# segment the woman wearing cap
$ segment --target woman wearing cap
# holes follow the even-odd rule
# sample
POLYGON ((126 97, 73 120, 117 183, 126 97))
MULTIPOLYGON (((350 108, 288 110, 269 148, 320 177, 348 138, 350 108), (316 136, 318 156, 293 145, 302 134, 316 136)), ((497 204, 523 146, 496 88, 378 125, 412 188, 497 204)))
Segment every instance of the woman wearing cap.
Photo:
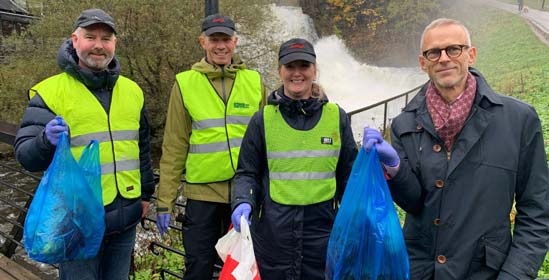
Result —
POLYGON ((262 279, 324 279, 324 272, 327 244, 336 212, 336 206, 344 189, 357 153, 357 149, 346 113, 334 103, 330 103, 318 84, 314 82, 317 74, 315 50, 310 42, 296 37, 282 44, 279 51, 279 75, 284 85, 270 94, 267 106, 252 117, 242 142, 232 201, 232 222, 236 229, 240 229, 240 215, 250 220, 256 257, 262 279))

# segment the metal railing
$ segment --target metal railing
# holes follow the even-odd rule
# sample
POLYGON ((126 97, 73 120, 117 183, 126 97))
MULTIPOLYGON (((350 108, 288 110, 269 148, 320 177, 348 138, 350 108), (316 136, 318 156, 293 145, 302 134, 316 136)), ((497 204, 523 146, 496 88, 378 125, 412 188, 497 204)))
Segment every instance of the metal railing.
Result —
MULTIPOLYGON (((21 240, 23 232, 23 224, 26 216, 27 210, 34 195, 31 191, 25 189, 21 186, 15 184, 9 183, 4 180, 0 180, 0 187, 6 189, 15 194, 9 197, 0 196, 0 201, 5 206, 10 209, 10 212, 15 214, 17 218, 11 218, 8 216, 0 215, 0 219, 4 225, 4 223, 10 224, 12 227, 9 233, 0 230, 0 235, 6 239, 0 248, 0 253, 8 257, 12 257, 14 254, 17 246, 22 246, 21 240), (20 205, 12 198, 21 195, 27 197, 23 206, 20 205)), ((18 175, 27 177, 32 179, 32 180, 36 185, 40 180, 40 176, 28 172, 8 165, 0 162, 0 170, 11 173, 9 178, 13 178, 18 175)))
POLYGON ((353 117, 361 113, 369 111, 379 106, 383 106, 383 119, 381 128, 382 132, 382 135, 385 135, 385 131, 390 123, 391 118, 389 114, 390 103, 395 103, 402 99, 405 99, 398 111, 399 112, 408 104, 409 100, 415 96, 423 85, 420 85, 416 87, 403 93, 393 97, 370 105, 356 110, 351 111, 347 113, 349 117, 351 124, 353 120, 353 117))

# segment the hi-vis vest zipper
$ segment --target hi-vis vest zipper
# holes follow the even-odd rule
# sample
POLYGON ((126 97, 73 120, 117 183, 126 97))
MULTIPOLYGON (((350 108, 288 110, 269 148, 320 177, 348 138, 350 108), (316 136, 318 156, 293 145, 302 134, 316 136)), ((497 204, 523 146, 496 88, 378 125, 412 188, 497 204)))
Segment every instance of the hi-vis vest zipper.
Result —
POLYGON ((262 98, 261 80, 258 72, 250 70, 238 70, 229 97, 226 103, 220 97, 204 74, 194 70, 190 70, 177 74, 176 78, 179 85, 185 107, 189 113, 192 121, 192 133, 190 137, 190 145, 186 162, 186 182, 191 183, 206 183, 224 181, 234 178, 241 142, 251 117, 259 108, 262 98))
POLYGON ((34 86, 29 92, 29 97, 39 94, 49 108, 57 115, 62 116, 69 126, 71 151, 75 158, 79 159, 86 145, 93 139, 98 140, 100 152, 102 195, 104 205, 110 204, 119 192, 125 199, 137 198, 141 196, 140 164, 139 159, 139 138, 140 116, 144 101, 143 93, 137 84, 120 75, 112 92, 112 99, 108 115, 96 98, 83 84, 67 73, 61 73, 45 80, 34 86))
POLYGON ((269 105, 264 108, 264 119, 270 186, 270 195, 272 200, 278 203, 288 205, 308 205, 329 200, 334 197, 336 190, 336 171, 341 145, 339 122, 339 110, 336 104, 328 103, 323 106, 322 115, 316 126, 310 130, 304 131, 296 130, 290 127, 283 118, 277 106, 269 105))

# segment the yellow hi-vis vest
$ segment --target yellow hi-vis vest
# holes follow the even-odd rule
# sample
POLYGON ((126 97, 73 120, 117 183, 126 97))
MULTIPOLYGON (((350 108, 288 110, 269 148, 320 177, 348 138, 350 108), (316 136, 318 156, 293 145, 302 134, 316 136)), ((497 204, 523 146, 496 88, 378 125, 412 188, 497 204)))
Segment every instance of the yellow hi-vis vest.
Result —
POLYGON ((270 184, 270 195, 272 200, 278 203, 288 205, 308 205, 329 200, 334 197, 336 190, 336 169, 339 157, 341 144, 339 124, 339 111, 338 106, 332 103, 328 103, 323 106, 321 118, 314 128, 305 131, 295 130, 286 123, 277 106, 269 105, 264 107, 264 116, 265 136, 270 184))
POLYGON ((71 151, 77 161, 80 157, 86 145, 93 139, 98 140, 100 153, 102 194, 104 206, 110 204, 119 192, 125 199, 137 198, 141 196, 140 164, 139 159, 139 138, 140 116, 144 101, 143 93, 137 84, 123 76, 119 77, 113 89, 110 110, 108 114, 93 94, 79 81, 67 73, 61 73, 45 80, 34 86, 29 92, 29 97, 39 94, 47 106, 54 114, 62 116, 69 126, 71 151))
POLYGON ((239 70, 236 75, 229 97, 225 104, 204 74, 194 70, 190 70, 177 74, 176 78, 179 85, 185 107, 189 113, 192 121, 192 132, 190 136, 190 144, 186 164, 186 182, 191 183, 205 183, 225 181, 233 178, 237 164, 242 139, 252 115, 259 109, 262 98, 261 80, 258 72, 250 70, 239 70))

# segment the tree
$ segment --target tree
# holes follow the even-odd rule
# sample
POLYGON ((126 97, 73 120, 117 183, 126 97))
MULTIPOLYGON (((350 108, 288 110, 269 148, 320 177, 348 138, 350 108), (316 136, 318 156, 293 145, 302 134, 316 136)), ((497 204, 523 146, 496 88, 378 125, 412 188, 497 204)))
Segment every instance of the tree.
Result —
POLYGON ((300 0, 305 12, 314 18, 316 27, 322 36, 336 34, 345 41, 349 49, 353 50, 355 57, 368 63, 387 66, 417 65, 418 44, 422 29, 429 21, 441 15, 452 1, 444 0, 414 0, 392 1, 382 0, 378 1, 326 0, 312 1, 300 0))

